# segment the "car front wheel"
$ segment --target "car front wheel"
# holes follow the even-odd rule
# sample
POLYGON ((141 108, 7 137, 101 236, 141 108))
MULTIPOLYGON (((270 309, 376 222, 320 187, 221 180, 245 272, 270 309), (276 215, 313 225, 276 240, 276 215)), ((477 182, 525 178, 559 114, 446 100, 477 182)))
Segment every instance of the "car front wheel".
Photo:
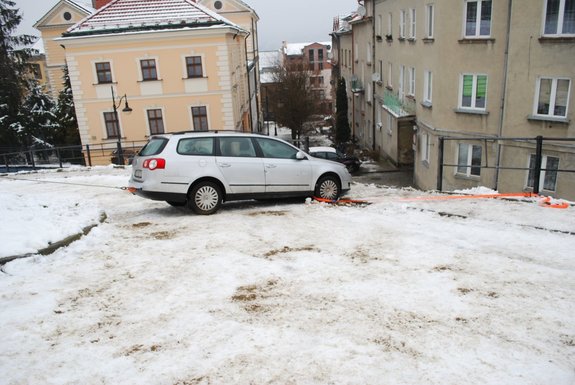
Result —
POLYGON ((332 176, 325 176, 320 179, 316 185, 315 192, 316 196, 324 199, 335 200, 340 196, 340 190, 339 183, 338 179, 332 176))
POLYGON ((201 182, 194 186, 190 193, 188 201, 188 207, 197 214, 202 215, 209 215, 217 212, 222 202, 222 194, 220 189, 214 182, 201 182))

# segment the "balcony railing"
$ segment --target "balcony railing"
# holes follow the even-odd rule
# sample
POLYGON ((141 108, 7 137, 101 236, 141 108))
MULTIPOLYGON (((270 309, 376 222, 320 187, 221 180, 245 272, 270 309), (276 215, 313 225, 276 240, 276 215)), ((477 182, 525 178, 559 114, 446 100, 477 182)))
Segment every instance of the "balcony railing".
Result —
POLYGON ((397 116, 400 117, 415 115, 415 100, 406 97, 400 98, 398 94, 390 90, 386 89, 384 93, 382 102, 385 107, 397 116))

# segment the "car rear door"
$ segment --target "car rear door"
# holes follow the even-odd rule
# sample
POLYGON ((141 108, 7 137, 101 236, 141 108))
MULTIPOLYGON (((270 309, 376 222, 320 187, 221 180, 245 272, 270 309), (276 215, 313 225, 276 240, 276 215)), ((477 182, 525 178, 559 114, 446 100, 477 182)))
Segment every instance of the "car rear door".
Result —
POLYGON ((262 158, 258 157, 253 143, 251 137, 232 136, 228 137, 218 137, 217 144, 218 150, 216 160, 216 164, 228 185, 232 193, 236 194, 247 193, 261 193, 265 192, 265 181, 264 168, 262 158))

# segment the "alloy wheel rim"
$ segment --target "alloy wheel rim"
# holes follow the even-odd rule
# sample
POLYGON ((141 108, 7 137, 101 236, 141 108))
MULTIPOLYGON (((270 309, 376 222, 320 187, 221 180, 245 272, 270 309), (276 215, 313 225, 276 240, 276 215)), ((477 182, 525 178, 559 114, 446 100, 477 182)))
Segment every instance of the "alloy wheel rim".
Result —
POLYGON ((334 181, 330 180, 326 180, 321 184, 320 189, 320 194, 322 198, 330 199, 334 199, 337 197, 337 193, 338 189, 337 185, 334 181))
POLYGON ((204 186, 199 189, 195 195, 195 202, 198 207, 203 210, 209 210, 213 209, 217 205, 219 197, 217 191, 212 187, 208 186, 204 186))

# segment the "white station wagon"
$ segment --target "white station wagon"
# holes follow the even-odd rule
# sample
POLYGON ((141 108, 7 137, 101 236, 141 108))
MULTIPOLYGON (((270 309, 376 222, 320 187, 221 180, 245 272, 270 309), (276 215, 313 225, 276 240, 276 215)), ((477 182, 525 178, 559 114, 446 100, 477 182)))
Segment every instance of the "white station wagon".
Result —
POLYGON ((221 131, 185 132, 153 136, 133 160, 129 191, 139 196, 155 200, 162 200, 174 206, 187 206, 198 214, 207 215, 216 213, 223 201, 315 196, 327 199, 336 199, 350 189, 352 178, 344 165, 312 157, 294 146, 280 139, 257 134, 221 131))

